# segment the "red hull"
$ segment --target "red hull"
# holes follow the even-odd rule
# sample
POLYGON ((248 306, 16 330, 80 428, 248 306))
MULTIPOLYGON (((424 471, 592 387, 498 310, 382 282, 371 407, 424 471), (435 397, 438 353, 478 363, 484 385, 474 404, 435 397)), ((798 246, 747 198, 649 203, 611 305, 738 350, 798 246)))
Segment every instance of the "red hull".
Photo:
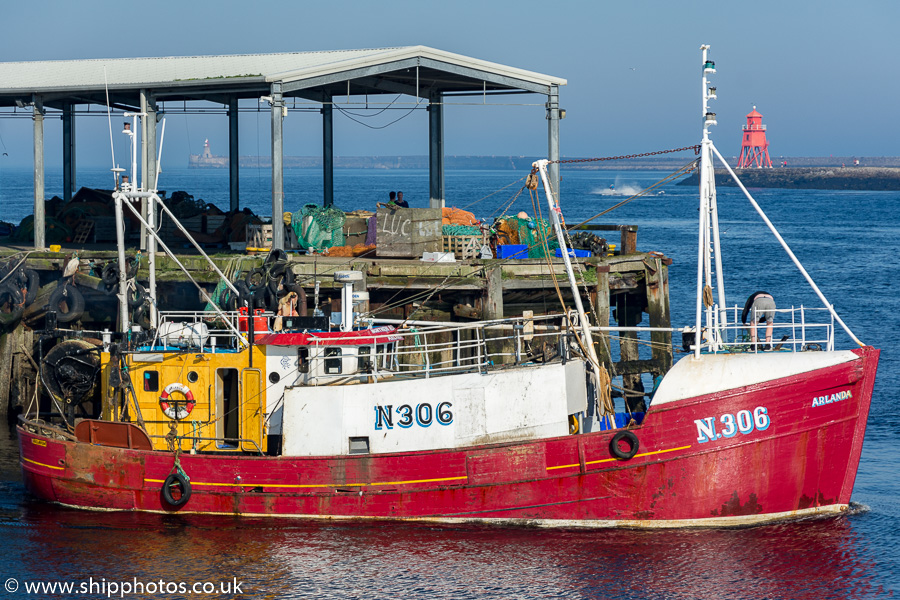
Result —
POLYGON ((173 471, 172 453, 123 449, 56 440, 19 429, 21 461, 27 488, 39 498, 84 508, 199 513, 346 518, 503 521, 571 526, 586 525, 675 526, 751 523, 797 515, 843 511, 849 503, 861 452, 879 353, 871 347, 854 351, 861 359, 811 372, 713 395, 675 401, 649 410, 643 424, 633 430, 641 442, 639 453, 629 461, 612 458, 609 445, 615 430, 525 442, 411 453, 313 458, 182 455, 181 464, 191 481, 193 496, 181 509, 173 509, 162 500, 161 483, 173 471), (700 424, 716 423, 718 436, 705 436, 700 424))

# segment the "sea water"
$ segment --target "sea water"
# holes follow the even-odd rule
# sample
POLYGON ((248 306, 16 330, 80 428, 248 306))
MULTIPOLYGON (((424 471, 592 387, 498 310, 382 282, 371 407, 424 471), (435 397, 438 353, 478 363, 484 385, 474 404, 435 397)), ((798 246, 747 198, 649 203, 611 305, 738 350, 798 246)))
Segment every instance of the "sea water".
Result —
MULTIPOLYGON (((0 579, 25 597, 25 583, 71 583, 75 589, 52 597, 233 597, 236 585, 244 597, 293 598, 655 598, 678 599, 709 598, 875 598, 900 590, 900 477, 900 415, 895 402, 900 379, 896 334, 900 329, 900 298, 895 290, 900 252, 900 193, 785 190, 751 190, 826 296, 860 340, 883 350, 853 501, 861 508, 851 516, 738 529, 659 531, 566 531, 468 526, 463 527, 90 512, 50 505, 31 498, 22 487, 13 429, 0 430, 0 579), (144 584, 143 594, 123 593, 126 585, 144 584), (152 593, 149 582, 169 586, 152 593)), ((737 188, 718 188, 727 304, 742 306, 748 295, 760 289, 771 293, 780 307, 822 305, 737 188)), ((673 326, 692 323, 695 304, 698 200, 695 188, 669 183, 601 217, 599 223, 638 225, 638 248, 663 252, 674 261, 669 271, 673 326)), ((489 221, 498 215, 537 211, 527 191, 521 192, 523 171, 448 171, 446 177, 448 205, 462 207, 489 221)), ((561 187, 563 211, 568 223, 580 222, 652 185, 666 173, 563 170, 561 187)), ((371 209, 391 191, 401 190, 412 207, 428 206, 428 183, 425 171, 338 170, 335 174, 335 204, 344 210, 371 209)), ((185 191, 224 208, 228 203, 228 171, 184 169, 164 172, 160 188, 185 191)), ((31 172, 0 172, 0 219, 17 222, 31 210, 31 172)), ((297 210, 306 202, 321 202, 321 172, 313 170, 285 171, 285 210, 297 210)), ((243 169, 240 202, 260 214, 271 214, 268 170, 243 169)), ((80 170, 79 185, 109 188, 109 172, 80 170)), ((48 172, 47 196, 61 192, 60 173, 48 172)), ((849 337, 838 331, 838 347, 852 347, 849 337)))

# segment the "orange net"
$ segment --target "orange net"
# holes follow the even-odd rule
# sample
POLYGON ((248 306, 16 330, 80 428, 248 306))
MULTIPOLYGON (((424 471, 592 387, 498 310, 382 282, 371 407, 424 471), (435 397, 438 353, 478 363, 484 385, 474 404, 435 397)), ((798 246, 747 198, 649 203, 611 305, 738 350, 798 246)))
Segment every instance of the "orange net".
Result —
POLYGON ((375 245, 356 244, 352 246, 341 246, 329 248, 325 250, 324 255, 334 257, 356 257, 370 251, 374 251, 376 247, 375 245))
POLYGON ((480 223, 478 219, 476 219, 473 213, 454 207, 442 207, 442 225, 453 225, 476 226, 480 223))

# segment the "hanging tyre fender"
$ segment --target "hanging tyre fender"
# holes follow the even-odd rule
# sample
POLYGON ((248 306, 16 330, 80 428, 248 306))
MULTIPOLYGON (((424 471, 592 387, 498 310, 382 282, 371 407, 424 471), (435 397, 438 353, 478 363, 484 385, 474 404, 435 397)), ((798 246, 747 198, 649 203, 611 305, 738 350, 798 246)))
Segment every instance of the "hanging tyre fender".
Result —
POLYGON ((288 256, 286 252, 282 249, 278 248, 273 248, 264 260, 264 265, 269 265, 278 262, 285 262, 288 260, 288 256))
POLYGON ((268 274, 267 269, 259 266, 248 271, 245 280, 249 288, 252 292, 256 292, 257 290, 265 288, 268 282, 268 274))
POLYGON ((49 309, 57 312, 57 320, 61 323, 68 323, 76 320, 80 318, 84 312, 85 304, 84 298, 80 291, 71 284, 66 283, 59 286, 51 295, 49 301, 49 309), (64 302, 67 310, 61 310, 61 306, 64 302))
POLYGON ((101 274, 101 279, 107 287, 115 286, 118 282, 118 265, 114 262, 109 262, 104 267, 101 274))
POLYGON ((131 323, 138 325, 145 330, 149 330, 153 327, 150 320, 149 307, 149 303, 143 303, 136 308, 132 313, 131 323))
POLYGON ((161 410, 171 419, 183 419, 189 415, 195 406, 195 401, 191 390, 185 385, 178 382, 173 382, 166 386, 160 396, 159 401, 161 410), (186 402, 183 407, 176 408, 175 404, 169 402, 170 397, 173 392, 179 392, 185 396, 186 402))
POLYGON ((22 316, 24 309, 23 299, 20 291, 13 283, 7 282, 0 285, 0 325, 5 327, 17 323, 22 316))
POLYGON ((626 430, 622 430, 615 434, 610 443, 610 450, 613 456, 622 460, 628 460, 634 457, 639 448, 639 441, 637 437, 632 431, 626 430), (620 442, 626 442, 630 448, 626 451, 620 447, 620 442))
POLYGON ((238 307, 239 295, 234 293, 230 288, 226 288, 222 294, 221 305, 225 311, 232 312, 236 311, 238 307))
POLYGON ((270 265, 268 272, 268 287, 270 292, 274 295, 280 293, 279 287, 283 288, 282 284, 286 284, 287 273, 289 270, 287 261, 278 261, 270 265))
POLYGON ((127 298, 128 306, 131 308, 136 308, 142 305, 147 298, 147 293, 145 288, 141 284, 134 280, 134 287, 129 289, 127 298))
POLYGON ((161 491, 163 499, 167 504, 174 508, 180 507, 184 505, 189 501, 192 492, 190 482, 188 478, 179 472, 176 472, 169 475, 165 480, 161 491), (172 491, 176 486, 181 494, 176 499, 172 491))
POLYGON ((27 279, 27 292, 24 299, 25 305, 26 307, 31 305, 36 298, 40 287, 40 280, 38 272, 27 267, 24 271, 27 279))
POLYGON ((239 280, 234 282, 235 287, 238 291, 239 295, 239 299, 242 304, 248 304, 252 301, 253 297, 249 287, 246 282, 242 280, 239 280))

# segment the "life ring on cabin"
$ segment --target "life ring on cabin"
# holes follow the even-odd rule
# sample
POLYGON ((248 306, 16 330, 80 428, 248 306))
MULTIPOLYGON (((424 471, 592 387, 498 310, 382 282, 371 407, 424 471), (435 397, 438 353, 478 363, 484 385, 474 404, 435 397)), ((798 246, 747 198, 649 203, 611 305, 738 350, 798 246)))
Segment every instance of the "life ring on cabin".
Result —
POLYGON ((165 502, 175 508, 182 506, 187 503, 191 496, 192 491, 190 482, 188 478, 179 472, 175 472, 170 474, 164 481, 162 489, 162 495, 165 502), (173 493, 173 489, 178 489, 178 494, 177 498, 173 493))
POLYGON ((194 397, 190 389, 185 385, 177 382, 173 382, 165 387, 159 399, 160 407, 169 418, 177 420, 183 419, 189 415, 195 406, 195 402, 194 397), (179 406, 174 403, 170 405, 169 401, 170 395, 174 392, 179 392, 183 394, 187 402, 183 406, 179 406))
POLYGON ((637 437, 632 431, 626 430, 622 430, 615 434, 610 443, 610 451, 617 459, 628 460, 634 457, 639 448, 639 441, 637 437), (625 441, 630 448, 625 452, 620 446, 621 441, 625 441))

